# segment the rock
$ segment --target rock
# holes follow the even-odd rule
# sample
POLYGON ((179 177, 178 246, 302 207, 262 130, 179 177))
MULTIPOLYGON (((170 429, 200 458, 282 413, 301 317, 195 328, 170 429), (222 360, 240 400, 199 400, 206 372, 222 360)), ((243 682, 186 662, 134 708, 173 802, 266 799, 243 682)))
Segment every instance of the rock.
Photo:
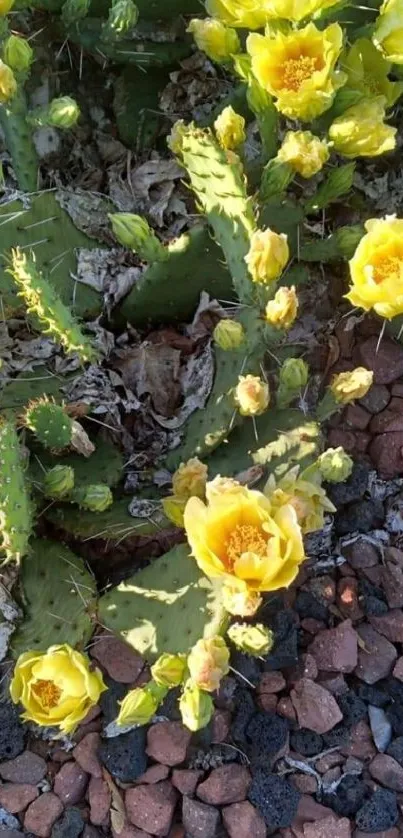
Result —
POLYGON ((97 826, 107 826, 109 821, 109 814, 111 802, 111 792, 106 781, 101 778, 92 776, 90 780, 88 791, 88 799, 90 806, 90 819, 93 824, 97 826))
POLYGON ((381 616, 370 616, 369 621, 374 628, 393 643, 403 643, 403 611, 399 609, 394 609, 381 616))
POLYGON ((389 384, 395 381, 403 375, 403 350, 401 346, 390 339, 384 337, 380 343, 377 337, 373 335, 363 342, 359 344, 357 348, 358 362, 368 369, 373 370, 375 384, 389 384))
POLYGON ((169 832, 177 799, 177 794, 170 782, 166 780, 154 785, 137 786, 127 790, 125 799, 127 814, 130 821, 133 825, 155 836, 166 836, 169 832))
POLYGON ((355 463, 351 474, 346 482, 329 485, 327 492, 334 505, 338 508, 344 505, 359 501, 363 498, 368 487, 369 473, 369 469, 367 465, 363 463, 355 463))
POLYGON ((245 800, 251 781, 251 776, 249 770, 244 766, 234 763, 230 764, 224 765, 213 770, 207 779, 198 786, 197 791, 197 797, 206 803, 213 805, 224 805, 239 802, 245 800))
POLYGON ((320 734, 325 733, 333 728, 343 717, 338 705, 331 693, 319 685, 308 679, 302 679, 290 693, 291 699, 297 714, 299 725, 320 734))
POLYGON ((379 413, 386 408, 391 398, 389 390, 384 384, 373 384, 365 396, 359 400, 358 404, 364 407, 370 414, 375 415, 379 413))
POLYGON ((264 667, 266 671, 281 670, 281 669, 294 666, 298 661, 298 637, 296 616, 291 609, 285 609, 276 613, 271 620, 270 628, 273 632, 274 640, 274 644, 272 649, 266 657, 264 667))
POLYGON ((146 738, 146 731, 143 726, 120 736, 104 740, 100 750, 100 759, 112 776, 122 782, 126 783, 135 781, 140 775, 144 773, 147 767, 147 757, 145 752, 146 738))
POLYGON ((314 822, 319 821, 334 814, 331 809, 318 803, 310 796, 306 795, 302 795, 299 801, 295 823, 299 825, 303 825, 308 822, 314 822))
POLYGON ((397 657, 397 653, 395 648, 385 637, 380 634, 370 625, 364 623, 357 629, 359 637, 366 648, 362 648, 359 643, 358 658, 358 663, 354 673, 368 684, 373 684, 385 677, 391 672, 394 663, 397 657))
POLYGON ((381 569, 381 583, 384 590, 389 607, 393 609, 403 607, 403 552, 392 547, 389 551, 386 551, 385 564, 381 569))
POLYGON ((332 429, 328 435, 327 440, 327 446, 335 448, 342 446, 346 453, 352 454, 357 452, 357 433, 338 427, 339 428, 332 429))
POLYGON ((27 750, 12 760, 0 763, 0 776, 3 780, 15 783, 25 783, 35 785, 43 779, 46 773, 47 767, 44 759, 31 751, 27 750))
POLYGON ((72 761, 64 764, 55 776, 54 785, 54 792, 65 805, 73 805, 81 801, 84 796, 88 783, 88 774, 80 768, 76 762, 72 761))
POLYGON ((349 404, 344 411, 343 421, 346 426, 355 430, 365 430, 369 424, 371 418, 371 414, 359 404, 355 403, 356 404, 349 404))
POLYGON ((51 792, 46 792, 30 804, 25 814, 24 823, 24 827, 27 832, 31 832, 39 838, 49 838, 53 825, 62 813, 64 808, 62 803, 58 796, 51 792))
POLYGON ((297 666, 288 672, 288 685, 293 686, 300 680, 303 678, 307 678, 312 680, 316 680, 318 673, 318 667, 315 658, 310 654, 303 654, 300 658, 297 666))
MULTIPOLYGON (((296 772, 291 775, 290 780, 292 784, 300 793, 305 794, 316 794, 318 790, 318 780, 314 776, 296 772)), ((340 772, 339 768, 333 769, 331 770, 335 771, 340 772)))
POLYGON ((324 774, 330 769, 334 767, 344 763, 344 757, 340 754, 336 752, 332 752, 324 755, 318 759, 315 763, 315 768, 319 773, 324 774))
POLYGON ((344 817, 340 818, 334 815, 332 815, 324 819, 304 826, 304 838, 351 838, 351 824, 348 818, 344 817))
POLYGON ((103 718, 104 726, 115 720, 119 712, 120 707, 120 703, 127 693, 127 687, 123 684, 115 682, 107 676, 104 676, 104 680, 107 690, 102 693, 99 699, 99 703, 103 714, 103 718))
POLYGON ((386 752, 390 755, 403 767, 403 735, 394 739, 390 744, 386 752))
POLYGON ((290 744, 292 749, 302 756, 312 756, 319 753, 323 750, 324 746, 322 737, 318 734, 310 730, 300 728, 292 732, 290 736, 290 744))
POLYGON ((374 741, 379 752, 385 752, 392 738, 392 726, 387 717, 385 711, 381 708, 369 705, 368 709, 369 715, 370 725, 374 741))
POLYGON ((144 774, 140 775, 136 780, 136 784, 154 784, 163 780, 167 779, 169 775, 169 769, 167 766, 160 764, 154 764, 149 767, 144 774))
POLYGON ((0 760, 10 760, 18 756, 24 750, 25 731, 21 723, 17 709, 8 701, 0 703, 0 760))
POLYGON ((380 783, 390 789, 401 792, 403 791, 403 768, 392 756, 385 754, 378 754, 372 761, 369 766, 369 770, 372 777, 380 783))
POLYGON ((357 641, 357 634, 353 627, 350 619, 347 619, 335 628, 319 632, 308 649, 315 659, 318 667, 321 671, 332 671, 350 673, 354 670, 357 665, 358 660, 357 641))
POLYGON ((321 602, 309 591, 300 590, 297 595, 295 602, 295 609, 302 621, 303 620, 309 619, 326 623, 328 616, 328 607, 321 602))
MULTIPOLYGON (((101 835, 98 829, 92 825, 86 824, 83 832, 81 838, 101 838, 101 835)), ((122 832, 119 838, 137 838, 137 836, 127 836, 122 832)), ((150 837, 145 835, 140 838, 148 838, 150 837)))
POLYGON ((288 741, 288 724, 285 719, 273 713, 255 712, 246 727, 245 736, 247 744, 247 750, 249 758, 254 765, 262 761, 266 766, 268 762, 272 762, 284 754, 287 749, 288 741))
POLYGON ((229 836, 229 838, 245 838, 248 836, 255 838, 266 838, 266 826, 263 818, 254 806, 248 800, 240 803, 236 803, 225 807, 222 811, 223 822, 229 836))
POLYGON ((102 767, 98 755, 101 743, 100 735, 96 732, 86 734, 72 752, 74 758, 80 767, 87 773, 95 777, 102 777, 102 767))
POLYGON ((401 476, 403 469, 403 432, 396 432, 381 434, 375 437, 370 445, 369 453, 373 463, 381 478, 387 480, 401 476))
POLYGON ((111 678, 118 683, 129 684, 133 684, 137 679, 144 667, 144 662, 141 656, 136 653, 131 647, 112 634, 106 633, 97 637, 91 648, 91 655, 106 671, 111 678))
POLYGON ((191 733, 181 722, 169 721, 154 724, 150 727, 147 733, 147 744, 146 753, 156 761, 169 766, 174 766, 185 762, 188 747, 191 739, 191 733))
POLYGON ((396 795, 393 791, 389 791, 385 789, 377 789, 369 800, 365 802, 356 815, 356 826, 361 830, 367 833, 387 830, 395 826, 398 820, 398 812, 396 795))
POLYGON ((263 672, 257 690, 258 694, 271 693, 277 693, 283 690, 286 686, 286 680, 281 672, 271 671, 273 672, 263 672))
POLYGON ((348 739, 348 743, 342 746, 342 753, 346 756, 352 756, 365 761, 372 758, 376 755, 376 750, 374 746, 371 731, 367 723, 362 720, 352 728, 348 739))
POLYGON ((84 826, 84 822, 80 810, 74 807, 70 807, 65 810, 62 816, 54 825, 51 834, 51 838, 79 838, 82 834, 84 826))
POLYGON ((248 797, 250 801, 258 810, 262 816, 269 830, 274 831, 275 828, 286 828, 292 824, 296 815, 300 798, 299 792, 289 783, 279 776, 268 772, 263 768, 259 767, 254 771, 248 797))
POLYGON ((397 661, 393 670, 393 676, 398 679, 398 680, 403 681, 403 657, 399 657, 397 661))
POLYGON ((184 797, 182 804, 182 819, 186 834, 190 838, 214 838, 217 834, 220 821, 220 815, 218 810, 212 806, 197 801, 188 797, 184 797))
POLYGON ((212 743, 219 744, 226 741, 229 735, 231 727, 231 713, 227 710, 215 708, 211 722, 212 743))
POLYGON ((357 531, 365 533, 381 525, 384 520, 384 511, 382 502, 378 500, 364 500, 350 505, 339 512, 335 519, 335 527, 338 535, 345 535, 357 531))
POLYGON ((331 807, 338 815, 352 817, 362 805, 367 795, 367 785, 357 776, 352 774, 343 776, 334 792, 325 796, 324 802, 328 802, 331 807))
POLYGON ((172 783, 182 795, 193 795, 197 785, 204 775, 204 771, 193 769, 175 769, 172 774, 172 783))
POLYGON ((278 714, 287 719, 291 721, 296 721, 296 713, 290 698, 286 696, 279 699, 276 710, 278 714))
POLYGON ((350 545, 343 546, 342 554, 346 558, 353 569, 358 570, 369 567, 373 567, 379 564, 379 559, 378 552, 373 545, 361 538, 358 539, 350 545))
POLYGON ((22 811, 27 808, 28 805, 38 797, 38 789, 33 785, 27 784, 5 783, 0 786, 0 805, 4 807, 9 813, 14 814, 22 811))
POLYGON ((372 832, 370 833, 359 830, 354 830, 353 838, 399 838, 400 834, 398 828, 392 828, 392 829, 380 832, 372 832))
POLYGON ((363 616, 363 612, 359 604, 358 595, 358 582, 356 578, 352 577, 347 577, 339 580, 337 587, 337 604, 339 609, 343 616, 349 618, 353 621, 361 620, 363 616))
POLYGON ((363 700, 358 697, 354 690, 349 690, 338 697, 338 703, 342 712, 344 725, 350 727, 354 726, 360 721, 367 718, 367 707, 363 700))

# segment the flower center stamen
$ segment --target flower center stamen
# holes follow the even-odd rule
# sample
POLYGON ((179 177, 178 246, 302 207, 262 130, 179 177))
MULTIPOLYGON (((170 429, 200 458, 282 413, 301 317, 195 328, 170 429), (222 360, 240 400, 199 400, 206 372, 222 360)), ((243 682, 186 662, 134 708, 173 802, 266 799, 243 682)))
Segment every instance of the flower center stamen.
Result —
POLYGON ((305 56, 303 55, 297 58, 291 58, 285 61, 282 71, 282 87, 288 90, 298 91, 305 80, 309 79, 318 68, 319 59, 317 57, 305 56))
POLYGON ((237 525, 231 533, 225 544, 228 569, 232 569, 236 561, 244 553, 250 552, 263 557, 267 551, 267 541, 257 526, 246 524, 244 525, 237 525))
POLYGON ((403 259, 399 258, 399 256, 389 256, 382 259, 376 264, 372 266, 373 270, 372 278, 376 284, 380 284, 386 280, 395 280, 397 281, 403 277, 403 259))
POLYGON ((33 685, 32 689, 35 694, 40 700, 43 706, 47 709, 55 707, 58 703, 62 692, 60 688, 55 685, 53 681, 40 679, 33 685))

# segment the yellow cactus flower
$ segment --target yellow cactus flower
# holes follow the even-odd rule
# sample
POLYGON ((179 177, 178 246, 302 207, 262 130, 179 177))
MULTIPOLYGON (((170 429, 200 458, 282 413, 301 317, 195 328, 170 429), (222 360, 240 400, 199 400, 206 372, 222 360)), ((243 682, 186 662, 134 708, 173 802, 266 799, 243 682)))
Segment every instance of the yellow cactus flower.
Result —
POLYGON ((277 160, 283 163, 288 163, 298 174, 307 179, 312 177, 320 171, 329 157, 329 152, 326 141, 319 138, 308 131, 289 131, 286 134, 282 144, 277 154, 277 160))
POLYGON ((207 504, 196 498, 190 498, 185 510, 185 527, 192 554, 201 570, 210 578, 221 578, 224 585, 245 593, 275 590, 290 584, 297 575, 299 565, 305 559, 301 532, 295 511, 291 505, 284 505, 280 508, 272 510, 271 504, 262 492, 241 487, 240 491, 225 491, 221 494, 213 494, 207 504))
POLYGON ((373 372, 362 367, 358 367, 349 372, 340 373, 334 376, 330 385, 330 390, 338 404, 347 404, 357 399, 361 399, 365 396, 372 385, 373 381, 373 372))
POLYGON ((193 496, 204 498, 208 472, 207 466, 196 457, 190 459, 185 463, 181 463, 179 467, 173 475, 172 481, 173 495, 187 499, 193 496))
POLYGON ((253 30, 264 27, 269 17, 265 9, 265 0, 261 2, 257 2, 257 0, 206 0, 206 9, 208 14, 228 25, 238 28, 243 28, 253 30))
POLYGON ((372 37, 375 45, 391 63, 398 64, 403 64, 403 0, 385 0, 380 9, 380 14, 376 20, 375 29, 372 37))
POLYGON ((340 0, 263 0, 263 4, 264 8, 267 13, 269 18, 280 18, 291 21, 298 22, 306 18, 335 5, 340 0))
POLYGON ((283 505, 290 506, 295 510, 298 522, 304 534, 323 529, 325 512, 336 512, 335 508, 320 485, 299 475, 299 465, 288 471, 280 480, 276 481, 274 474, 270 476, 265 486, 264 491, 274 509, 281 509, 283 505))
POLYGON ((245 142, 246 138, 245 129, 245 120, 241 115, 237 114, 231 106, 226 106, 214 122, 214 127, 218 141, 223 148, 227 150, 231 150, 236 148, 245 142))
POLYGON ((224 607, 227 612, 233 616, 250 617, 254 616, 257 611, 260 607, 262 603, 262 597, 259 592, 246 589, 242 590, 235 586, 230 584, 224 584, 222 590, 222 598, 224 607))
POLYGON ((187 664, 192 682, 200 689, 210 692, 217 690, 219 687, 221 679, 229 672, 229 650, 223 638, 219 636, 209 638, 200 639, 192 648, 188 656, 187 664))
POLYGON ((335 22, 322 31, 310 22, 305 28, 285 34, 278 32, 272 35, 249 34, 247 41, 247 50, 251 57, 253 73, 262 87, 274 97, 277 109, 287 117, 304 121, 311 121, 329 108, 338 89, 345 83, 347 76, 334 68, 342 48, 343 35, 341 27, 335 22))
POLYGON ((215 327, 213 333, 213 338, 215 342, 222 350, 227 351, 233 350, 239 348, 245 341, 245 332, 242 324, 237 321, 227 318, 222 318, 215 327))
POLYGON ((362 100, 360 103, 349 108, 331 124, 329 131, 329 137, 336 151, 347 158, 353 158, 361 156, 368 157, 378 156, 394 149, 396 145, 395 137, 397 129, 384 124, 386 101, 384 97, 374 97, 376 98, 362 100))
POLYGON ((85 717, 90 709, 97 703, 101 694, 106 688, 100 670, 92 667, 88 658, 65 644, 50 647, 46 652, 28 651, 20 655, 16 663, 13 677, 10 687, 11 698, 15 704, 21 704, 25 710, 21 717, 25 721, 31 721, 41 726, 59 727, 62 733, 71 733, 85 717))
POLYGON ((286 235, 276 233, 269 228, 265 230, 258 230, 252 234, 249 252, 245 258, 246 263, 253 282, 260 284, 268 284, 277 279, 281 274, 289 258, 289 249, 286 235))
POLYGON ((293 324, 297 316, 298 308, 298 301, 295 286, 289 287, 282 287, 278 289, 274 298, 267 303, 265 311, 265 318, 267 322, 275 328, 280 329, 289 329, 293 324))
POLYGON ((14 0, 0 0, 0 17, 2 17, 8 14, 8 13, 11 9, 14 3, 14 0))
POLYGON ((7 102, 15 95, 17 88, 17 83, 12 70, 7 64, 0 60, 0 104, 3 104, 7 102))
POLYGON ((244 376, 239 376, 239 380, 234 395, 234 400, 239 412, 243 416, 258 416, 265 412, 270 402, 270 396, 268 384, 257 376, 249 375, 244 376))
POLYGON ((183 140, 188 130, 188 126, 183 119, 180 119, 175 122, 167 138, 167 143, 168 147, 175 155, 180 157, 182 153, 183 140))
POLYGON ((342 66, 348 77, 346 85, 350 88, 361 92, 368 98, 381 95, 385 97, 388 106, 392 106, 403 92, 403 82, 391 82, 388 77, 391 70, 392 64, 383 57, 371 40, 365 38, 361 38, 353 43, 342 62, 342 66))
POLYGON ((213 61, 220 63, 228 62, 232 55, 240 52, 240 42, 237 34, 235 30, 224 25, 220 20, 211 19, 192 19, 189 24, 187 31, 193 35, 197 47, 202 51, 213 61))
POLYGON ((361 240, 349 264, 351 281, 350 291, 346 296, 353 305, 368 311, 372 309, 380 316, 389 319, 403 313, 403 219, 398 219, 394 216, 388 216, 384 219, 369 219, 365 225, 367 232, 361 240))

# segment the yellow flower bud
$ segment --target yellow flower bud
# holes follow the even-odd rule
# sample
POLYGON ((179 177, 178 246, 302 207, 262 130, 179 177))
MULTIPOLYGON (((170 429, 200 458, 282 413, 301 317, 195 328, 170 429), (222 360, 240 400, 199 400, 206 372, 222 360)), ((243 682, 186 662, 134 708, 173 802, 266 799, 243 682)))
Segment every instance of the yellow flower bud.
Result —
POLYGON ((250 249, 245 259, 253 282, 267 284, 277 279, 281 274, 289 258, 289 251, 286 234, 277 234, 269 228, 265 230, 258 230, 252 235, 250 249))
POLYGON ((20 36, 10 35, 5 42, 3 48, 3 56, 6 63, 13 71, 22 72, 28 70, 33 60, 33 51, 28 41, 20 36))
POLYGON ((298 390, 307 385, 309 371, 308 366, 304 360, 300 358, 289 358, 284 361, 280 369, 279 380, 281 385, 290 390, 298 390))
POLYGON ((78 105, 75 100, 68 96, 65 96, 54 99, 49 105, 47 109, 47 115, 46 124, 57 128, 70 129, 76 124, 80 115, 80 110, 78 105))
POLYGON ((326 141, 319 138, 308 131, 289 131, 286 134, 282 144, 277 154, 277 160, 283 163, 287 163, 292 166, 293 170, 299 174, 304 178, 311 178, 321 170, 324 164, 329 159, 329 153, 326 141))
POLYGON ((293 324, 296 318, 298 310, 298 299, 294 286, 290 287, 282 287, 277 290, 274 298, 267 303, 265 311, 265 320, 276 329, 289 329, 293 324))
POLYGON ((178 497, 171 495, 162 499, 162 505, 165 516, 177 527, 184 527, 184 512, 188 498, 178 497))
POLYGON ((386 115, 385 110, 386 99, 381 95, 372 99, 363 99, 356 105, 349 108, 332 123, 329 129, 329 137, 336 151, 347 158, 364 157, 373 157, 381 155, 395 148, 397 129, 385 124, 384 120, 386 115))
POLYGON ((244 376, 239 376, 238 384, 235 390, 235 403, 241 415, 246 416, 258 416, 265 412, 270 402, 270 397, 268 384, 257 376, 249 375, 244 376))
POLYGON ((115 213, 108 216, 111 222, 114 235, 119 243, 137 253, 143 261, 153 262, 164 261, 167 257, 167 252, 146 220, 142 217, 138 215, 129 213, 115 213))
POLYGON ((224 25, 221 21, 209 18, 205 19, 192 19, 188 27, 187 31, 192 33, 197 47, 202 51, 212 60, 218 63, 222 63, 228 61, 232 55, 240 52, 240 42, 237 34, 235 30, 224 25))
POLYGON ((213 338, 215 342, 222 350, 227 351, 239 348, 245 342, 245 333, 242 324, 231 319, 223 318, 217 324, 213 332, 213 338))
POLYGON ((348 404, 356 399, 360 399, 364 397, 370 388, 373 382, 373 372, 362 367, 358 367, 349 372, 344 372, 339 374, 334 377, 330 385, 330 389, 337 403, 344 404, 348 404))
POLYGON ((140 688, 136 688, 128 692, 120 704, 120 710, 116 722, 117 726, 137 725, 145 725, 150 721, 157 711, 159 704, 158 698, 146 687, 140 688))
POLYGON ((14 0, 0 0, 0 17, 2 17, 8 14, 8 13, 11 9, 14 3, 14 0))
POLYGON ((182 154, 183 139, 186 133, 187 133, 188 127, 183 119, 175 121, 170 133, 167 138, 167 144, 172 153, 178 156, 182 154))
POLYGON ((229 651, 223 638, 219 636, 200 640, 192 647, 187 660, 187 664, 192 681, 201 689, 210 692, 218 689, 221 679, 229 672, 229 651))
POLYGON ((385 0, 380 9, 380 14, 376 20, 374 33, 372 37, 376 46, 391 63, 403 65, 403 0, 385 0))
POLYGON ((247 623, 234 623, 228 630, 228 635, 232 643, 241 651, 252 656, 258 657, 267 655, 273 645, 274 640, 273 633, 265 626, 261 624, 252 625, 247 623))
POLYGON ((183 723, 186 727, 192 731, 197 731, 207 726, 213 714, 214 706, 211 696, 188 680, 179 702, 179 707, 183 723))
POLYGON ((231 106, 226 106, 214 122, 214 127, 218 141, 224 149, 231 150, 236 148, 245 142, 246 137, 245 130, 245 120, 241 115, 237 114, 231 106))
POLYGON ((151 668, 151 673, 154 680, 160 686, 171 688, 178 686, 182 683, 186 670, 186 655, 176 655, 165 653, 158 658, 151 668))
POLYGON ((327 482, 335 482, 333 483, 343 482, 349 478, 353 469, 353 461, 340 445, 338 448, 330 448, 323 452, 318 459, 318 466, 323 479, 327 482))
POLYGON ((0 60, 0 104, 4 104, 12 98, 16 92, 17 88, 17 83, 11 68, 7 66, 4 62, 0 60))
POLYGON ((190 459, 185 463, 181 463, 179 467, 173 475, 172 482, 173 492, 174 496, 187 499, 193 496, 204 498, 208 472, 207 466, 196 457, 190 459))
POLYGON ((222 592, 223 602, 224 608, 229 614, 246 618, 254 615, 262 604, 262 596, 258 591, 245 588, 243 589, 228 584, 224 584, 222 592))

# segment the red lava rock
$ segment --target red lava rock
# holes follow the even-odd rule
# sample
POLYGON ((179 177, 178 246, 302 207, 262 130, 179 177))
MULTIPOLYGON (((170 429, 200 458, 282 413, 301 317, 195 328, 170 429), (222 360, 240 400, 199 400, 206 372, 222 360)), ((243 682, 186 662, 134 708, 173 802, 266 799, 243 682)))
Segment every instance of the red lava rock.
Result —
POLYGON ((182 795, 193 795, 197 785, 204 775, 204 771, 200 770, 184 769, 175 769, 172 774, 172 783, 182 795))
POLYGON ((80 768, 80 766, 74 760, 63 765, 58 772, 55 778, 54 785, 54 792, 65 805, 73 805, 79 802, 83 798, 88 782, 88 774, 80 768))
POLYGON ((319 633, 314 639, 309 648, 310 653, 315 658, 318 668, 323 671, 330 671, 350 673, 357 667, 358 658, 357 635, 349 618, 335 628, 326 630, 319 633))
POLYGON ((290 781, 295 788, 299 791, 304 794, 315 794, 318 790, 318 783, 317 779, 313 776, 302 773, 296 773, 291 776, 290 781))
POLYGON ((51 792, 47 792, 38 797, 28 808, 25 814, 24 823, 24 827, 27 832, 31 832, 39 838, 49 838, 53 825, 63 812, 64 807, 59 797, 51 792))
POLYGON ((101 742, 99 733, 95 732, 91 733, 88 733, 73 750, 73 755, 76 761, 83 770, 94 777, 102 778, 102 769, 98 754, 101 742))
POLYGON ((399 609, 394 609, 383 615, 379 616, 370 616, 369 620, 372 626, 384 636, 393 643, 398 642, 403 642, 403 612, 399 609))
POLYGON ((381 568, 381 579, 382 585, 385 591, 386 597, 390 608, 399 608, 403 607, 403 551, 393 547, 385 549, 385 564, 381 568))
POLYGON ((349 618, 353 621, 357 621, 363 618, 363 612, 359 605, 358 596, 358 580, 353 577, 349 576, 339 580, 337 587, 337 604, 339 609, 344 616, 349 618))
MULTIPOLYGON (((90 824, 86 824, 83 832, 81 838, 101 838, 101 835, 97 828, 90 824)), ((131 836, 125 836, 124 833, 121 833, 121 838, 131 838, 131 836)))
POLYGON ((402 415, 397 412, 397 410, 392 408, 392 402, 388 407, 388 408, 372 418, 369 429, 370 433, 374 435, 395 432, 399 432, 403 431, 403 426, 402 415))
POLYGON ((326 754, 315 762, 315 768, 319 773, 324 774, 332 768, 343 763, 345 758, 340 753, 334 752, 326 754))
POLYGON ((184 797, 182 805, 182 818, 186 835, 190 838, 215 838, 220 820, 220 812, 214 807, 198 801, 189 797, 184 797))
POLYGON ((304 826, 304 838, 351 838, 351 821, 347 818, 341 818, 333 814, 325 819, 304 826))
POLYGON ((393 676, 398 679, 398 680, 403 681, 403 657, 399 657, 397 661, 393 670, 393 676))
POLYGON ((355 433, 355 452, 356 456, 361 454, 365 454, 370 443, 372 438, 371 434, 365 432, 357 431, 355 433))
POLYGON ((360 364, 374 372, 374 383, 379 384, 389 384, 395 381, 403 375, 403 350, 401 346, 388 338, 383 338, 380 344, 375 334, 357 346, 357 352, 360 364))
POLYGON ((4 807, 10 814, 15 814, 23 810, 38 797, 39 792, 36 786, 29 784, 7 783, 0 786, 0 805, 4 807))
POLYGON ((231 722, 231 713, 227 710, 219 709, 215 709, 213 715, 211 724, 212 726, 212 743, 219 744, 226 741, 230 732, 231 722))
MULTIPOLYGON (((377 384, 373 384, 365 397, 359 400, 358 404, 364 407, 370 414, 374 415, 379 413, 387 407, 391 397, 389 389, 385 385, 377 384)), ((395 386, 401 386, 399 385, 393 385, 392 390, 392 395, 395 386)))
POLYGON ((308 679, 302 679, 295 686, 290 695, 298 717, 298 722, 301 727, 307 728, 321 734, 325 733, 332 729, 343 717, 341 711, 332 694, 321 686, 308 679))
POLYGON ((305 587, 313 596, 325 605, 331 604, 335 602, 336 592, 336 588, 334 580, 328 575, 321 575, 323 576, 314 577, 309 580, 305 587))
POLYGON ((302 795, 299 802, 295 823, 297 826, 306 824, 308 822, 312 822, 319 821, 331 816, 334 814, 331 809, 318 803, 310 796, 306 795, 302 795))
POLYGON ((88 798, 90 806, 90 819, 93 824, 97 826, 106 826, 109 821, 109 814, 111 802, 111 792, 106 781, 93 775, 90 780, 88 791, 88 798))
POLYGON ((371 419, 371 414, 361 406, 358 404, 349 404, 345 410, 343 416, 343 420, 346 426, 356 430, 360 430, 362 431, 366 429, 371 419))
POLYGON ((259 683, 257 689, 258 694, 265 693, 277 693, 283 690, 286 686, 286 681, 282 673, 275 671, 270 672, 264 672, 262 675, 259 683))
POLYGON ((332 768, 325 772, 322 779, 326 786, 328 786, 340 779, 341 775, 341 770, 340 766, 336 766, 332 768))
POLYGON ((169 776, 169 769, 167 766, 160 764, 156 764, 150 766, 145 773, 140 776, 135 780, 136 784, 154 784, 161 781, 165 779, 169 776))
POLYGON ((123 828, 117 833, 112 824, 112 834, 113 838, 151 838, 150 834, 138 829, 130 824, 124 824, 123 828))
POLYGON ((291 721, 296 721, 296 713, 293 705, 289 697, 283 697, 279 699, 277 706, 277 713, 285 718, 289 719, 291 721))
POLYGON ((244 766, 235 763, 231 763, 212 770, 208 778, 197 787, 197 796, 204 802, 213 805, 222 805, 239 802, 245 800, 251 781, 251 776, 249 770, 244 766))
POLYGON ((381 478, 386 479, 391 479, 401 476, 403 469, 403 432, 396 432, 392 433, 384 433, 375 437, 370 445, 369 452, 371 459, 381 478))
POLYGON ((89 733, 99 733, 102 729, 102 723, 101 719, 96 719, 88 724, 81 724, 77 729, 74 734, 74 740, 77 744, 81 742, 89 733))
POLYGON ((374 546, 363 539, 358 539, 357 541, 343 548, 343 555, 347 558, 350 565, 356 570, 368 567, 372 567, 379 564, 379 559, 378 552, 374 546))
POLYGON ((22 783, 35 785, 45 777, 47 768, 45 760, 33 752, 27 750, 12 760, 0 763, 0 776, 3 780, 15 783, 22 783))
POLYGON ((97 637, 91 649, 91 655, 106 671, 111 678, 120 683, 131 684, 138 678, 144 666, 143 658, 135 652, 132 648, 112 634, 106 633, 97 637))
POLYGON ((184 762, 189 744, 191 739, 191 732, 179 722, 166 721, 158 723, 150 727, 147 734, 147 746, 146 753, 156 761, 166 765, 173 766, 184 762))
POLYGON ((319 681, 320 685, 336 696, 341 695, 348 691, 348 687, 346 683, 343 675, 339 673, 328 673, 330 674, 322 673, 319 681))
POLYGON ((137 786, 127 790, 125 800, 128 818, 133 825, 153 835, 160 836, 167 836, 170 829, 177 799, 177 794, 170 781, 166 780, 154 785, 137 786))
POLYGON ((383 753, 379 753, 372 761, 369 766, 369 772, 374 779, 383 785, 389 788, 399 792, 403 791, 403 767, 392 757, 383 753))
POLYGON ((313 635, 316 635, 318 631, 325 629, 326 627, 325 623, 322 622, 313 618, 304 618, 301 622, 301 628, 305 631, 313 635))
POLYGON ((395 648, 385 637, 380 634, 369 624, 363 624, 357 628, 359 636, 365 645, 365 649, 359 646, 358 653, 358 663, 354 673, 368 684, 372 685, 389 674, 397 657, 397 653, 395 648))
POLYGON ((183 826, 179 824, 175 824, 170 831, 168 838, 186 838, 185 831, 183 826))
POLYGON ((257 698, 259 707, 263 710, 268 713, 274 713, 276 712, 278 700, 277 695, 273 694, 264 693, 257 696, 257 698))
POLYGON ((365 833, 360 830, 355 830, 353 834, 353 838, 399 838, 400 834, 398 828, 392 828, 385 831, 373 833, 365 833))
POLYGON ((357 449, 356 436, 353 432, 337 428, 331 430, 327 438, 328 447, 336 447, 342 446, 346 452, 350 454, 355 453, 357 449))
POLYGON ((359 759, 365 761, 373 758, 377 752, 373 740, 370 728, 364 720, 360 720, 352 729, 350 733, 350 739, 347 745, 341 748, 341 753, 347 757, 351 756, 359 759))
POLYGON ((222 811, 223 822, 230 838, 247 838, 248 835, 251 838, 266 838, 266 826, 262 817, 255 807, 248 800, 240 803, 235 803, 226 807, 222 811))

